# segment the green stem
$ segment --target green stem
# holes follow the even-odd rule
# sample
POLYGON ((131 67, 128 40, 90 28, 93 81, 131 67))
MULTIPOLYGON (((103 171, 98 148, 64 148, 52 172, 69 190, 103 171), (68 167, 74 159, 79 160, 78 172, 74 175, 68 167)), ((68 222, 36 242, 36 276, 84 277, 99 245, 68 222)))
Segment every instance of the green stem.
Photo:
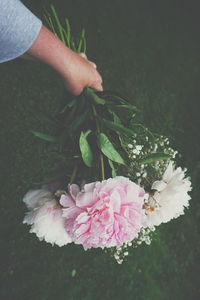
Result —
MULTIPOLYGON (((99 122, 98 122, 96 109, 94 105, 92 105, 93 115, 94 115, 97 131, 97 133, 101 134, 99 133, 101 133, 100 128, 99 122)), ((100 156, 101 168, 102 180, 105 180, 105 174, 104 159, 102 154, 100 151, 100 156)))
POLYGON ((153 138, 154 136, 154 134, 147 128, 143 125, 139 123, 132 123, 136 126, 139 126, 144 129, 144 131, 149 133, 153 138))
POLYGON ((104 162, 103 156, 100 152, 101 169, 102 176, 102 180, 105 180, 105 175, 104 162))
POLYGON ((74 167, 72 174, 70 178, 70 183, 71 185, 74 181, 75 180, 78 168, 78 167, 77 163, 74 167))
POLYGON ((94 105, 92 105, 93 114, 94 116, 97 129, 97 132, 100 133, 100 126, 97 118, 97 114, 96 109, 94 105))
POLYGON ((151 183, 147 177, 144 177, 144 178, 151 187, 151 183))

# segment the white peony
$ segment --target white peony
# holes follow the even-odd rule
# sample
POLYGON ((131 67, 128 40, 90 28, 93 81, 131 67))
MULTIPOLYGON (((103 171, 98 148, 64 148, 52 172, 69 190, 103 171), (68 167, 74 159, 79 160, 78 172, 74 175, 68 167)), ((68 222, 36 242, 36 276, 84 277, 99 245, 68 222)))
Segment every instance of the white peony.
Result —
POLYGON ((161 181, 155 181, 152 186, 152 193, 149 194, 149 197, 145 204, 146 212, 146 216, 145 226, 148 227, 157 226, 163 223, 169 222, 171 219, 176 218, 183 214, 184 214, 184 209, 189 206, 190 197, 188 193, 191 189, 191 183, 189 179, 185 178, 185 172, 180 167, 175 170, 172 161, 168 166, 165 172, 161 181))
POLYGON ((62 210, 60 206, 54 198, 52 193, 48 191, 40 189, 42 190, 29 191, 25 196, 23 200, 29 210, 26 214, 23 223, 31 226, 30 232, 35 233, 40 240, 44 240, 49 243, 56 244, 60 247, 72 242, 71 239, 65 230, 64 225, 64 219, 62 216, 62 210))

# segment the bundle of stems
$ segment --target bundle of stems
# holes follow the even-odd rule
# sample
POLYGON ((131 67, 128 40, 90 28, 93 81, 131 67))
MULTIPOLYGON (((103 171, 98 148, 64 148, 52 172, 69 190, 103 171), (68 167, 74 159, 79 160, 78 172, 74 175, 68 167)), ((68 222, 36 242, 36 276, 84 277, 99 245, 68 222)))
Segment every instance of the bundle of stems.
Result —
MULTIPOLYGON (((119 175, 123 169, 129 164, 129 160, 127 150, 127 145, 130 140, 137 137, 138 134, 147 130, 142 124, 134 124, 132 121, 139 111, 136 107, 117 93, 112 91, 108 91, 98 92, 90 88, 86 88, 80 96, 72 96, 71 99, 67 99, 63 108, 53 118, 40 113, 39 117, 44 119, 45 121, 53 123, 57 133, 53 136, 37 131, 32 131, 35 136, 52 144, 53 152, 62 162, 64 167, 64 172, 67 173, 68 182, 71 183, 77 181, 81 182, 83 179, 87 181, 102 180, 119 175), (121 113, 124 109, 125 113, 121 113)), ((86 42, 85 31, 83 28, 78 38, 74 39, 71 32, 71 28, 67 18, 61 21, 53 5, 50 8, 50 13, 47 12, 45 16, 46 21, 53 33, 67 46, 78 53, 82 52, 86 53, 86 42)), ((165 154, 159 155, 159 159, 166 159, 170 157, 165 154)), ((153 159, 146 157, 146 161, 153 159)), ((154 154, 154 160, 158 159, 154 154)), ((55 176, 60 177, 60 173, 55 176)))

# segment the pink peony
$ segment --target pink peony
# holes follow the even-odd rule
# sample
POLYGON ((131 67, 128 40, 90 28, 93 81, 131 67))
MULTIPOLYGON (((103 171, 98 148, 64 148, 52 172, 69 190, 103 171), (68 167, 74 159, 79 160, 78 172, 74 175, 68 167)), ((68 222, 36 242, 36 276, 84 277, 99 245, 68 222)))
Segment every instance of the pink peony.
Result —
POLYGON ((63 207, 63 216, 65 219, 65 227, 67 232, 71 237, 73 242, 83 245, 84 249, 102 247, 100 248, 116 246, 120 247, 123 243, 132 241, 141 229, 145 215, 143 207, 144 201, 144 190, 139 186, 132 182, 127 178, 119 176, 120 177, 112 178, 99 182, 85 184, 82 190, 75 184, 69 185, 69 194, 61 196, 60 203, 63 207))

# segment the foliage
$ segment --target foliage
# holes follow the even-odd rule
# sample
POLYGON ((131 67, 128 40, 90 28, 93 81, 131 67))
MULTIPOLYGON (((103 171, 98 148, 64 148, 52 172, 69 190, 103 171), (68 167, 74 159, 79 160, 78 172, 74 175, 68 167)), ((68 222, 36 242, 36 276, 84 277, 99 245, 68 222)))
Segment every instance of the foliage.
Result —
MULTIPOLYGON (((96 92, 90 88, 86 88, 80 96, 75 97, 71 97, 54 118, 53 122, 55 122, 59 129, 56 133, 56 136, 50 136, 41 132, 32 131, 34 135, 45 141, 52 142, 56 147, 56 151, 66 158, 70 157, 68 168, 69 172, 73 173, 72 179, 82 180, 82 178, 76 178, 76 172, 78 166, 85 175, 85 180, 104 179, 109 177, 118 175, 119 165, 126 165, 129 157, 126 150, 128 138, 136 138, 138 134, 142 134, 138 130, 138 125, 142 126, 142 124, 135 124, 133 121, 136 115, 140 113, 139 109, 135 106, 131 104, 118 93, 111 91, 96 92), (70 169, 74 164, 74 170, 70 169), (86 170, 90 168, 90 173, 86 170)), ((83 29, 78 39, 73 38, 69 21, 65 18, 64 22, 61 21, 53 5, 51 5, 51 12, 46 14, 45 18, 52 32, 60 38, 63 43, 77 52, 86 52, 86 47, 85 29, 83 29)), ((166 155, 154 152, 153 157, 144 157, 140 158, 141 162, 161 160, 169 158, 166 155)), ((52 122, 52 118, 40 112, 39 116, 43 118, 47 123, 52 122)))

